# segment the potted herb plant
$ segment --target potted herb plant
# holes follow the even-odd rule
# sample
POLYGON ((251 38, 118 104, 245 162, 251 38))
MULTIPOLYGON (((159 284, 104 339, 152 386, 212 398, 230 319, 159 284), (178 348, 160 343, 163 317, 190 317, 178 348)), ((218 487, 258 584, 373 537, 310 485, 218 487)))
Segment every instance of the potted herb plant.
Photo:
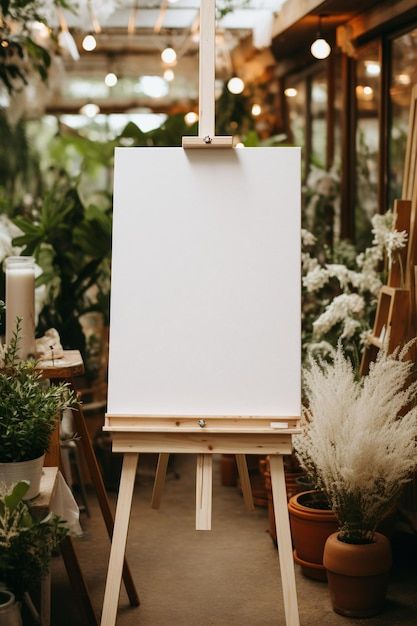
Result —
POLYGON ((19 603, 24 600, 30 608, 32 606, 29 594, 48 570, 52 552, 59 544, 66 535, 68 531, 59 518, 53 514, 49 514, 46 518, 39 520, 32 517, 29 507, 23 500, 29 488, 29 483, 24 480, 7 489, 3 485, 0 490, 0 623, 12 626, 21 626, 19 603))
POLYGON ((391 561, 391 551, 388 539, 376 531, 378 525, 394 507, 401 493, 404 483, 410 480, 417 466, 417 382, 410 383, 414 363, 405 360, 409 346, 388 356, 382 349, 366 377, 358 379, 340 344, 328 362, 310 359, 310 367, 306 370, 304 378, 308 408, 304 412, 301 434, 295 437, 294 444, 301 464, 319 489, 325 493, 338 521, 339 530, 327 539, 324 552, 324 565, 327 571, 330 593, 334 610, 341 614, 354 617, 363 617, 377 614, 383 607, 391 561))
POLYGON ((25 499, 31 499, 39 493, 39 487, 45 452, 48 450, 51 436, 55 428, 60 411, 73 403, 73 394, 69 391, 67 383, 51 386, 43 380, 34 360, 19 361, 17 357, 20 325, 18 323, 16 332, 7 348, 2 350, 0 357, 2 361, 2 367, 0 371, 0 482, 10 485, 24 479, 30 481, 30 488, 25 495, 25 499))

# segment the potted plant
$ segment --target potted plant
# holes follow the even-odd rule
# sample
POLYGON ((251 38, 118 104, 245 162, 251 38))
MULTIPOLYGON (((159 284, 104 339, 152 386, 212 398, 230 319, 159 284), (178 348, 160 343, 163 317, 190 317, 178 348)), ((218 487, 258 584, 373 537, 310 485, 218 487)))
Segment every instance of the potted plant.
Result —
POLYGON ((31 609, 32 604, 29 594, 48 570, 52 552, 60 543, 68 531, 59 518, 52 513, 40 521, 32 517, 29 507, 23 500, 29 488, 29 483, 24 480, 7 489, 3 485, 0 490, 0 623, 15 626, 21 626, 20 611, 17 602, 25 601, 31 609))
POLYGON ((304 410, 301 434, 295 437, 294 444, 301 464, 319 489, 325 493, 338 521, 339 530, 327 539, 324 556, 333 608, 337 612, 347 616, 362 617, 374 615, 382 610, 391 562, 391 551, 388 539, 376 531, 378 525, 393 508, 401 493, 404 483, 410 480, 417 466, 417 382, 410 383, 414 363, 405 360, 409 346, 390 355, 381 349, 366 378, 358 379, 340 344, 327 362, 310 359, 310 367, 306 370, 304 378, 308 409, 304 410))
POLYGON ((24 479, 30 481, 30 488, 25 495, 26 500, 38 495, 44 456, 49 446, 51 435, 55 428, 60 411, 73 403, 73 394, 69 391, 67 383, 49 386, 47 381, 43 380, 34 360, 19 361, 17 357, 19 341, 20 323, 18 323, 16 332, 7 348, 2 350, 0 357, 2 361, 2 368, 0 372, 0 482, 10 485, 24 479))
POLYGON ((315 580, 326 581, 327 577, 323 561, 324 548, 328 537, 338 529, 337 519, 324 493, 320 491, 311 489, 294 495, 290 499, 288 505, 292 538, 294 550, 294 560, 301 568, 303 574, 307 577, 315 580))

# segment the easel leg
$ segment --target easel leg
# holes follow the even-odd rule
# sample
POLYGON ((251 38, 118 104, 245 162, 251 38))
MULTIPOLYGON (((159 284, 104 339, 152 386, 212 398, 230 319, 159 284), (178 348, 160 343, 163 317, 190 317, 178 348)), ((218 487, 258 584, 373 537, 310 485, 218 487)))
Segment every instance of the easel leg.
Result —
POLYGON ((246 456, 243 454, 236 454, 235 456, 241 485, 244 501, 247 510, 252 511, 254 510, 253 498, 250 480, 246 459, 246 456))
POLYGON ((196 480, 196 530, 211 530, 212 496, 212 454, 198 454, 197 457, 196 480))
POLYGON ((138 453, 125 453, 124 457, 117 504, 111 550, 105 590, 103 609, 101 622, 101 626, 114 626, 116 622, 118 603, 126 545, 132 500, 138 460, 138 453))
POLYGON ((163 488, 165 483, 168 463, 169 459, 169 453, 160 453, 158 459, 153 491, 152 495, 151 506, 154 509, 159 509, 162 495, 163 488))
POLYGON ((286 626, 299 626, 299 619, 292 548, 288 510, 284 472, 283 459, 281 455, 271 455, 270 460, 271 478, 277 535, 278 547, 285 612, 286 622, 286 626))
MULTIPOLYGON (((111 511, 102 477, 92 445, 89 433, 86 424, 81 404, 77 403, 74 409, 73 414, 74 423, 76 431, 81 438, 81 444, 91 477, 97 496, 102 514, 109 537, 112 538, 114 522, 113 515, 111 511)), ((126 590, 131 606, 139 606, 140 602, 127 561, 125 558, 123 569, 123 578, 126 590)))
POLYGON ((80 608, 85 618, 85 623, 91 626, 97 626, 97 621, 91 603, 88 592, 77 558, 71 538, 68 536, 61 542, 61 552, 69 579, 80 608))

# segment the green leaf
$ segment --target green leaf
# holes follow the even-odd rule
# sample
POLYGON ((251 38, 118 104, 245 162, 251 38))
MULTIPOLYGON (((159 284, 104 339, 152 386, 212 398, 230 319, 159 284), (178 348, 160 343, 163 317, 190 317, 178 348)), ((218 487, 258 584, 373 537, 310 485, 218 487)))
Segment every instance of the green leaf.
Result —
POLYGON ((10 494, 6 495, 4 499, 6 505, 12 512, 16 508, 19 503, 23 498, 29 489, 30 485, 29 481, 24 480, 15 484, 10 494))

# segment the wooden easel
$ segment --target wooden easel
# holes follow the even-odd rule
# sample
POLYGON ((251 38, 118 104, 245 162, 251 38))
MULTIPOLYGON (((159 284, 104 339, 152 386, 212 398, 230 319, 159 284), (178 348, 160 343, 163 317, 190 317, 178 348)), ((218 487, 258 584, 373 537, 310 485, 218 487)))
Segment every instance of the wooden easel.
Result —
MULTIPOLYGON (((131 507, 139 453, 160 453, 152 505, 159 506, 161 491, 164 481, 169 453, 188 453, 197 455, 196 482, 196 529, 211 530, 212 490, 212 464, 213 454, 227 453, 236 455, 246 493, 246 505, 251 506, 247 496, 250 486, 244 454, 270 454, 272 490, 274 499, 286 623, 287 626, 299 626, 299 620, 283 461, 283 456, 292 452, 292 435, 299 432, 299 416, 278 417, 197 416, 123 415, 107 414, 104 430, 112 432, 113 452, 123 453, 124 457, 105 592, 101 626, 114 626, 116 622, 123 561, 126 545, 131 507)), ((183 148, 203 149, 224 148, 233 149, 233 137, 215 137, 215 100, 214 96, 215 60, 215 0, 201 0, 200 56, 199 137, 183 137, 183 148)))
MULTIPOLYGON (((394 215, 393 228, 399 231, 406 231, 408 235, 406 245, 396 256, 390 266, 387 285, 382 286, 379 294, 376 314, 372 333, 368 343, 364 350, 360 370, 361 375, 366 375, 370 364, 376 357, 383 344, 389 353, 417 335, 417 315, 415 270, 417 263, 417 84, 412 88, 409 119, 409 128, 404 166, 404 177, 402 191, 402 199, 394 201, 393 211, 394 215)), ((412 346, 411 351, 412 355, 416 356, 416 349, 412 346)))

